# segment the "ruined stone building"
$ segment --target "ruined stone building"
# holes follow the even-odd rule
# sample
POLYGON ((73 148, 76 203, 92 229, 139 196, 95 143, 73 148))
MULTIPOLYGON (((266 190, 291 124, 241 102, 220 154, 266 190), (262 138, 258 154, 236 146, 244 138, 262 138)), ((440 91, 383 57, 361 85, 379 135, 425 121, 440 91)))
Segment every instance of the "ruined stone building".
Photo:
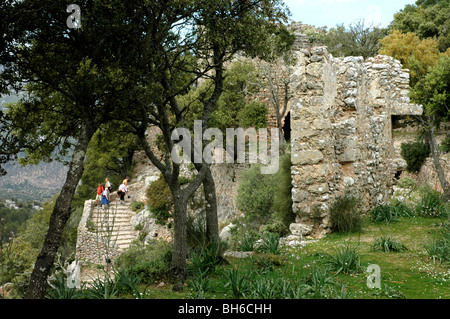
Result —
POLYGON ((295 52, 297 63, 294 67, 290 80, 292 98, 290 102, 291 147, 293 189, 292 194, 294 212, 298 215, 297 222, 308 226, 312 211, 315 206, 323 212, 321 230, 326 232, 330 224, 328 213, 329 206, 333 199, 347 191, 351 192, 362 197, 363 208, 367 210, 390 198, 393 182, 406 165, 403 159, 395 157, 392 136, 392 116, 397 115, 422 115, 422 107, 411 104, 408 96, 409 90, 409 70, 403 70, 400 62, 388 56, 376 56, 365 60, 361 57, 334 58, 325 47, 313 47, 306 41, 304 35, 298 34, 295 52))

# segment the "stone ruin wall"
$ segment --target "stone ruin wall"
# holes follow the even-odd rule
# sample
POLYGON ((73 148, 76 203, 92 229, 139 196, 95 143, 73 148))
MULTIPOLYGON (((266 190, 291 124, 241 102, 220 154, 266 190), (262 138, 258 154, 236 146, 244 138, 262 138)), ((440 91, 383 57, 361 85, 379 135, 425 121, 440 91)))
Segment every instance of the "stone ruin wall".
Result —
POLYGON ((313 207, 317 206, 322 212, 322 222, 319 226, 320 232, 329 232, 330 222, 328 213, 331 202, 346 190, 363 198, 363 209, 367 210, 391 197, 396 173, 404 170, 406 164, 404 160, 394 156, 392 136, 392 116, 422 114, 422 107, 411 104, 408 97, 409 71, 403 70, 399 61, 387 56, 378 56, 365 60, 361 57, 334 58, 325 47, 306 47, 295 51, 298 61, 291 79, 291 90, 294 96, 291 101, 291 148, 293 189, 292 194, 294 211, 297 215, 296 223, 303 224, 309 230, 312 226, 313 207))

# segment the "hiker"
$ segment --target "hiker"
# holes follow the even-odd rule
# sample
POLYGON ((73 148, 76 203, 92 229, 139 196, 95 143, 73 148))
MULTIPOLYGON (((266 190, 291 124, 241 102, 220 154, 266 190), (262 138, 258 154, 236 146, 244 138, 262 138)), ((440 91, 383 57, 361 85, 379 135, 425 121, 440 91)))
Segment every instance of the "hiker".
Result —
POLYGON ((130 179, 131 178, 127 177, 123 180, 123 184, 126 186, 127 190, 127 194, 128 196, 126 197, 130 198, 130 196, 128 194, 128 182, 130 179))
POLYGON ((102 209, 105 210, 105 207, 109 207, 110 199, 110 192, 108 188, 105 188, 102 194, 102 199, 101 201, 102 209))
POLYGON ((122 204, 124 203, 124 199, 125 195, 128 191, 127 187, 123 182, 119 187, 117 194, 119 195, 120 199, 120 203, 122 204))
POLYGON ((112 191, 112 185, 107 177, 105 180, 105 189, 106 187, 109 191, 110 194, 112 191))
POLYGON ((97 193, 95 202, 95 206, 97 206, 102 199, 102 194, 104 190, 104 189, 101 183, 99 182, 98 181, 97 193))

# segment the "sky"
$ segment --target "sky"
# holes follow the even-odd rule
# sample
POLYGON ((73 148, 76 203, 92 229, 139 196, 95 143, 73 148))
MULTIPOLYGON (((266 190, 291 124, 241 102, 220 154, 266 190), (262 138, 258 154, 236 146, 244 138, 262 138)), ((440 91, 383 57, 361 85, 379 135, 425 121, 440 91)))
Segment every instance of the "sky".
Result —
POLYGON ((394 14, 402 9, 408 4, 415 4, 416 0, 323 0, 284 0, 284 2, 291 12, 291 20, 297 22, 313 25, 317 27, 326 27, 331 28, 342 23, 347 26, 363 18, 367 26, 371 24, 383 27, 387 27, 393 19, 394 14))

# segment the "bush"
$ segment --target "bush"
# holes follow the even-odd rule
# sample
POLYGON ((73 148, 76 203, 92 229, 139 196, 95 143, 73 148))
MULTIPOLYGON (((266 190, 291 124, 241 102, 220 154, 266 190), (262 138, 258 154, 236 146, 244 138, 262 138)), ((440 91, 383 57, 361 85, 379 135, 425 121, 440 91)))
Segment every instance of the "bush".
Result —
POLYGON ((350 194, 346 193, 344 195, 338 196, 330 208, 330 212, 331 226, 332 231, 337 232, 343 233, 354 232, 360 231, 362 227, 362 218, 358 206, 360 202, 360 199, 350 194))
POLYGON ((371 210, 369 213, 373 222, 379 223, 384 222, 387 224, 391 222, 395 222, 401 217, 407 217, 414 216, 414 211, 405 204, 401 202, 397 202, 393 204, 387 204, 378 206, 371 210))
POLYGON ((116 266, 119 271, 126 271, 133 276, 140 277, 143 283, 150 284, 162 278, 168 273, 172 256, 173 249, 172 245, 164 241, 156 240, 152 240, 145 245, 139 244, 134 244, 127 250, 122 253, 116 260, 116 266))
POLYGON ((131 209, 135 212, 140 212, 144 207, 145 206, 143 202, 133 201, 132 202, 131 209))
POLYGON ((360 257, 357 253, 357 248, 352 246, 348 242, 343 246, 337 248, 335 254, 329 256, 327 263, 331 270, 336 272, 336 274, 342 273, 346 273, 348 274, 353 273, 360 272, 362 269, 360 261, 360 257))
POLYGON ((411 178, 406 176, 399 180, 399 181, 397 184, 398 187, 403 188, 407 188, 412 190, 416 189, 417 185, 416 181, 415 180, 411 178))
POLYGON ((424 246, 429 256, 433 261, 446 262, 450 262, 450 225, 446 225, 436 237, 431 239, 429 243, 424 246))
POLYGON ((430 187, 424 187, 420 190, 423 193, 422 198, 418 205, 416 207, 416 211, 417 215, 425 217, 444 217, 448 215, 448 208, 445 201, 443 194, 435 190, 430 187))
POLYGON ((258 246, 257 250, 261 252, 265 252, 273 254, 279 254, 280 252, 279 247, 280 237, 277 233, 265 232, 261 238, 262 240, 261 244, 258 246))
POLYGON ((450 262, 450 234, 446 234, 440 238, 435 238, 431 239, 429 243, 425 246, 425 248, 430 258, 435 262, 435 261, 446 262, 450 262))
POLYGON ((273 210, 273 215, 276 219, 281 221, 287 227, 295 221, 295 214, 293 213, 292 204, 293 204, 291 192, 292 188, 291 166, 291 154, 287 152, 281 156, 280 161, 280 168, 278 172, 275 177, 276 179, 276 187, 274 191, 273 210))
POLYGON ((425 143, 421 142, 414 142, 412 143, 401 143, 401 155, 406 162, 407 162, 407 166, 406 170, 409 172, 419 172, 425 160, 430 154, 430 150, 429 146, 425 143))
POLYGON ((171 216, 171 211, 173 206, 173 202, 171 194, 169 187, 164 179, 162 175, 159 178, 159 179, 150 184, 150 185, 146 191, 146 195, 148 200, 148 207, 152 215, 156 220, 158 224, 162 224, 164 225, 171 216))
POLYGON ((261 227, 260 231, 263 233, 267 232, 276 234, 280 237, 287 235, 290 231, 288 226, 285 225, 282 221, 274 219, 267 224, 261 227))
POLYGON ((388 252, 392 251, 397 252, 403 252, 407 250, 407 248, 401 243, 394 240, 391 236, 387 237, 383 236, 380 236, 374 243, 372 247, 373 250, 377 251, 388 252))
POLYGON ((260 173, 260 165, 254 165, 244 173, 240 184, 239 185, 237 199, 237 207, 244 213, 246 221, 249 223, 256 223, 257 227, 266 223, 271 216, 272 212, 273 195, 275 187, 274 178, 272 175, 265 175, 260 173))
POLYGON ((261 103, 255 102, 251 102, 245 105, 238 113, 239 123, 243 128, 253 127, 256 129, 267 127, 267 118, 268 110, 267 106, 261 103))

